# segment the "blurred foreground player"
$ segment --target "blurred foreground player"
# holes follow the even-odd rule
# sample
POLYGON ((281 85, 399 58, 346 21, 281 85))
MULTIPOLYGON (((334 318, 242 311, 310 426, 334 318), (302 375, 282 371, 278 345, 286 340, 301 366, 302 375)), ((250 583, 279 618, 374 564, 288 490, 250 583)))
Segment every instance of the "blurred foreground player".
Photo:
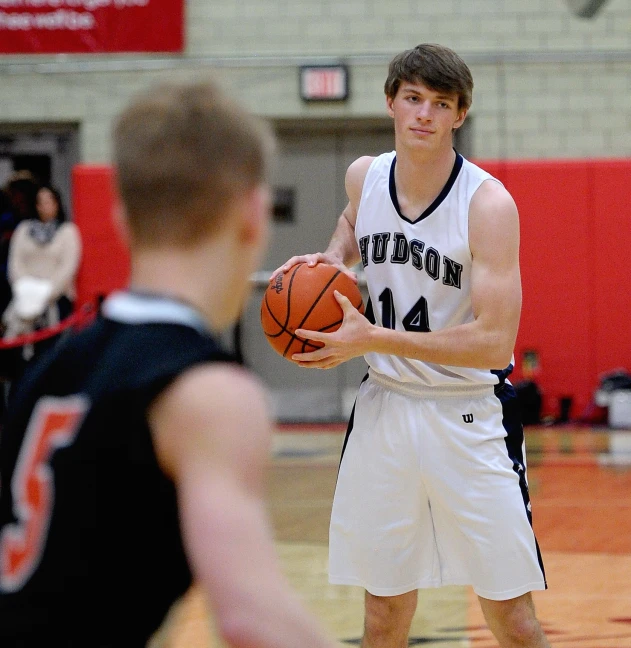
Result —
POLYGON ((132 255, 131 291, 111 294, 95 324, 61 344, 29 370, 16 393, 0 441, 0 647, 5 648, 112 648, 143 646, 159 627, 171 605, 187 590, 193 578, 201 583, 216 616, 218 628, 228 646, 254 648, 332 648, 334 643, 326 638, 281 575, 262 499, 263 468, 268 456, 270 426, 263 392, 255 380, 218 346, 215 334, 236 321, 249 291, 249 274, 256 269, 267 238, 270 201, 265 170, 272 138, 263 126, 230 102, 210 83, 161 86, 137 98, 119 117, 113 138, 123 216, 132 255))

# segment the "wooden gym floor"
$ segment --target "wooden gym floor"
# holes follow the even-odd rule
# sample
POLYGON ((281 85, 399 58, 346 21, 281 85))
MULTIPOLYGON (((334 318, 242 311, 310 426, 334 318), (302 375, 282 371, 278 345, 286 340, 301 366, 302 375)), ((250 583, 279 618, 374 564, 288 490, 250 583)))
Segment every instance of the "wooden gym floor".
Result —
MULTIPOLYGON (((631 648, 631 432, 557 426, 548 428, 526 428, 526 442, 534 524, 544 561, 550 590, 533 594, 537 611, 552 646, 588 648, 631 648)), ((282 427, 275 436, 269 476, 269 510, 276 534, 278 549, 287 578, 332 635, 347 645, 358 645, 362 633, 363 593, 359 588, 328 585, 326 572, 328 521, 344 431, 342 427, 311 426, 300 429, 282 427)), ((444 648, 493 648, 497 646, 479 611, 477 601, 469 587, 448 587, 436 590, 421 590, 409 644, 444 648)), ((177 614, 170 639, 164 643, 172 648, 202 648, 222 646, 209 623, 201 594, 193 587, 177 614)))

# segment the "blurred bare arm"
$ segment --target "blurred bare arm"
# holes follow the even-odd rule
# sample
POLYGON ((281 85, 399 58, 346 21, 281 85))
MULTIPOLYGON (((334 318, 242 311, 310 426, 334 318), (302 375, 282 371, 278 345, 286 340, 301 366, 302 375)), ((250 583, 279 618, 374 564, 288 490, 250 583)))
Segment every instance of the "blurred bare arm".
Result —
POLYGON ((173 476, 178 489, 183 537, 195 579, 201 584, 217 619, 218 630, 227 644, 234 648, 333 648, 335 642, 325 637, 314 616, 307 611, 282 574, 263 500, 263 476, 269 456, 270 424, 263 392, 254 379, 242 369, 226 365, 198 367, 187 372, 162 394, 150 410, 150 422, 155 435, 157 451, 165 471, 173 476))

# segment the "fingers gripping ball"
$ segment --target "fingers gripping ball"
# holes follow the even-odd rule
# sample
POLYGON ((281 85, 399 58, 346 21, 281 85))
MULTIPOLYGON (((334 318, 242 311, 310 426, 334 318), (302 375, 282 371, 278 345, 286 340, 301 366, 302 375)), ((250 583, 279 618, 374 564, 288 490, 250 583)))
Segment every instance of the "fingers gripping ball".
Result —
POLYGON ((286 273, 279 274, 266 290, 261 305, 261 321, 263 330, 270 345, 278 353, 290 361, 293 354, 313 351, 323 346, 321 342, 300 339, 294 334, 297 329, 315 330, 325 332, 333 332, 341 326, 343 319, 343 312, 334 295, 335 290, 346 296, 359 312, 364 312, 362 297, 357 285, 345 274, 331 265, 320 263, 310 268, 305 262, 294 266, 286 273))

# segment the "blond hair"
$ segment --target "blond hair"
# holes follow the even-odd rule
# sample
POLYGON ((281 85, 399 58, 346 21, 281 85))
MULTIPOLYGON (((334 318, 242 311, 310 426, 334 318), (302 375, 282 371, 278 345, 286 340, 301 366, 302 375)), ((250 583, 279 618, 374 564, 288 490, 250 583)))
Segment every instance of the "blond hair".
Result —
POLYGON ((201 235, 209 235, 218 230, 233 201, 249 189, 267 181, 269 161, 273 146, 273 138, 269 126, 241 108, 224 94, 212 80, 187 83, 169 83, 156 86, 136 97, 117 119, 113 134, 114 156, 119 194, 125 206, 128 221, 134 243, 146 246, 169 244, 183 246, 192 245, 201 235))

